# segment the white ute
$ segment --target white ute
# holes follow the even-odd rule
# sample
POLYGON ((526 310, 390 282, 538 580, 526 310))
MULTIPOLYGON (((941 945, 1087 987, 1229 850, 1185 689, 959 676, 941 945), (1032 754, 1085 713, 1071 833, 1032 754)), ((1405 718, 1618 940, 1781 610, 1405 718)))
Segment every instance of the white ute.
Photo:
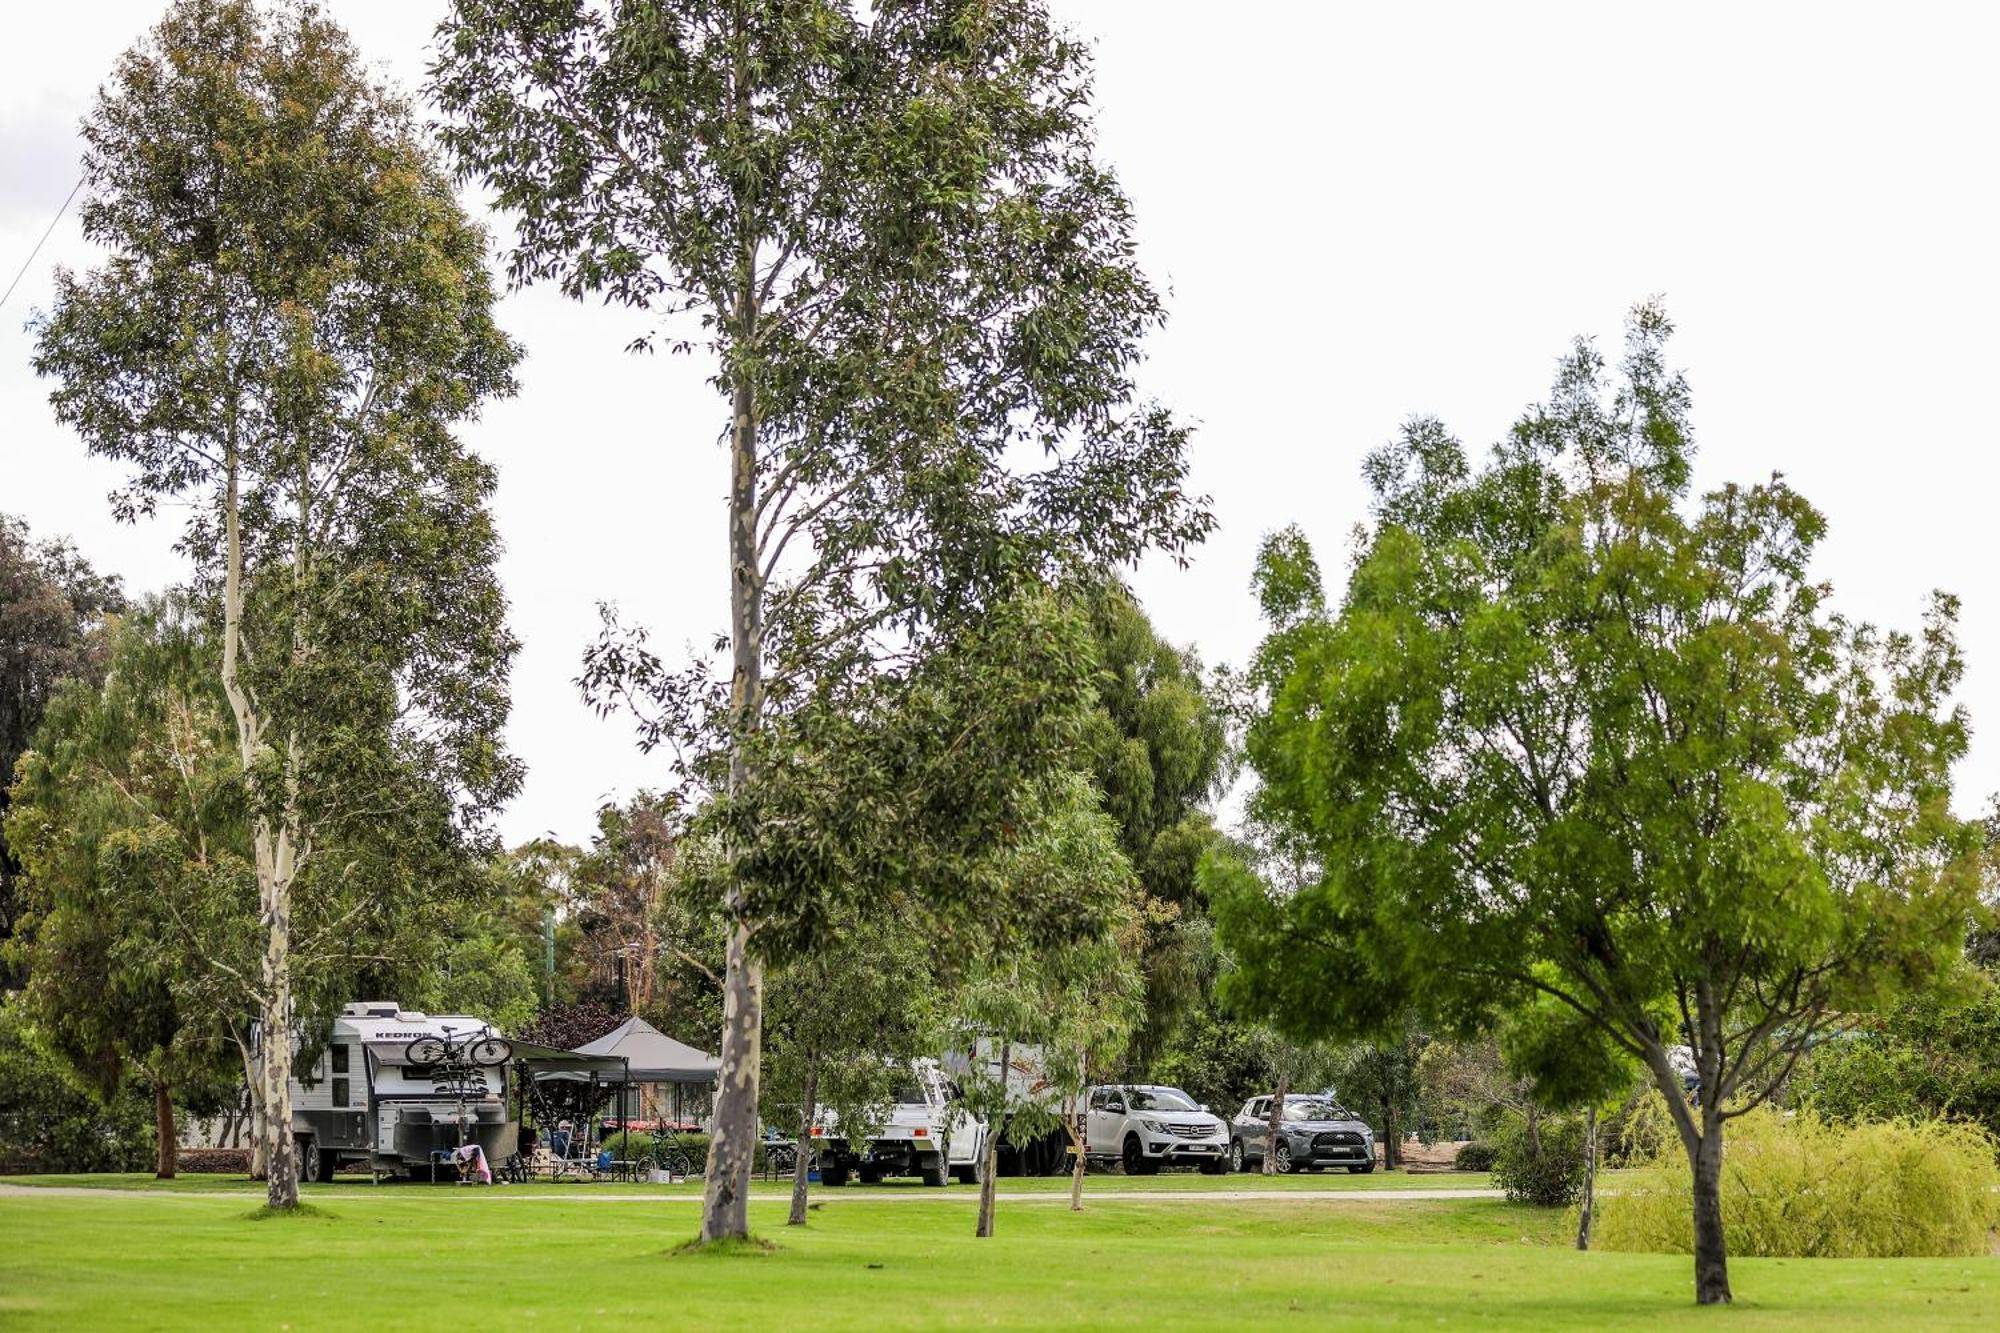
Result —
POLYGON ((1121 1163, 1127 1175, 1150 1175, 1163 1165, 1196 1165, 1204 1174, 1221 1174, 1228 1166, 1228 1132, 1224 1121, 1177 1088, 1154 1085, 1097 1086, 1087 1092, 1084 1137, 1090 1160, 1121 1163))
POLYGON ((872 1184, 887 1176, 916 1175, 928 1186, 945 1186, 952 1177, 975 1183, 986 1126, 952 1099, 950 1083, 934 1060, 919 1060, 896 1091, 895 1102, 884 1122, 874 1127, 858 1150, 840 1131, 831 1115, 815 1126, 813 1132, 822 1185, 843 1187, 851 1175, 864 1184, 872 1184))

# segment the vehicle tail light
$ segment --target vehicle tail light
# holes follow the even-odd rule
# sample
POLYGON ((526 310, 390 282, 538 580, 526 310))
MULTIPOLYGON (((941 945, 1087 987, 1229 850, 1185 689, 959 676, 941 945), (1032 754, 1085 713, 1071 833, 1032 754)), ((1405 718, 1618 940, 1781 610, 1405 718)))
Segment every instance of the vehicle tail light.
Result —
POLYGON ((913 1130, 913 1137, 923 1138, 928 1136, 928 1128, 924 1127, 918 1127, 913 1130))
POLYGON ((824 1136, 824 1127, 819 1125, 814 1125, 811 1129, 811 1136, 816 1137, 824 1136))

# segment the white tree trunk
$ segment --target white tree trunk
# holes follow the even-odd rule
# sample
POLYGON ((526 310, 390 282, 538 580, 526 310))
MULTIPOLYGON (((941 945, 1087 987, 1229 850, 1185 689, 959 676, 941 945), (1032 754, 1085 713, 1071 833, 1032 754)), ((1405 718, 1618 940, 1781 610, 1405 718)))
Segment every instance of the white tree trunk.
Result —
POLYGON ((804 1086, 793 1174, 791 1206, 787 1225, 804 1226, 807 1220, 810 1163, 812 1144, 812 1132, 817 1110, 818 1059, 814 1058, 809 1064, 804 1086))
POLYGON ((708 1159, 701 1238, 705 1241, 748 1237, 747 1204, 756 1151, 761 1040, 762 965, 750 951, 748 929, 739 923, 732 929, 727 946, 719 1078, 708 1159))
MULTIPOLYGON (((703 1242, 748 1237, 747 1203, 757 1137, 760 1070, 763 966, 753 946, 749 922, 743 919, 741 894, 732 890, 728 907, 732 917, 723 978, 724 1017, 701 1234, 703 1242)), ((762 575, 756 528, 757 475, 755 398, 750 383, 739 375, 733 391, 729 517, 733 737, 727 786, 731 794, 742 791, 750 777, 746 747, 761 713, 762 575)), ((739 332, 745 335, 754 327, 754 248, 746 256, 738 308, 739 332)))
POLYGON ((293 1060, 290 970, 290 875, 279 870, 281 853, 285 870, 289 871, 289 854, 280 835, 279 846, 266 853, 271 841, 262 830, 258 836, 260 893, 266 945, 259 976, 261 998, 260 1021, 264 1036, 260 1066, 259 1097, 266 1141, 267 1205, 275 1209, 291 1209, 298 1204, 298 1165, 289 1092, 293 1060))

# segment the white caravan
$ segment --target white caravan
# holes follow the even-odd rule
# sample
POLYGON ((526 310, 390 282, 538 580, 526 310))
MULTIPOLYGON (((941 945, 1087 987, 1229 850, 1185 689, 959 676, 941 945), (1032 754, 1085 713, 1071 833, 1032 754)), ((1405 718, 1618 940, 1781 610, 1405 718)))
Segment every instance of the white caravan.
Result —
POLYGON ((395 1002, 349 1003, 334 1022, 331 1036, 310 1067, 295 1067, 291 1090, 293 1130, 300 1153, 301 1174, 308 1181, 326 1180, 345 1163, 364 1163, 371 1172, 428 1172, 434 1154, 476 1142, 495 1165, 515 1152, 519 1125, 507 1116, 507 1048, 486 1021, 469 1015, 432 1015, 402 1010, 395 1002), (477 1059, 442 1059, 444 1050, 485 1043, 477 1059))
MULTIPOLYGON (((974 1075, 989 1086, 1002 1078, 1000 1066, 1003 1051, 1008 1059, 1004 1075, 1009 1105, 1015 1107, 1030 1104, 1066 1119, 1074 1114, 1074 1108, 1064 1107, 1048 1076, 1045 1055, 1037 1045, 1011 1044, 983 1036, 974 1042, 972 1052, 949 1052, 941 1063, 948 1075, 970 1081, 974 1075)), ((1069 1169, 1071 1147, 1070 1136, 1063 1128, 1045 1128, 1030 1133, 1017 1122, 1004 1126, 996 1151, 996 1174, 1002 1177, 1056 1175, 1069 1169)))

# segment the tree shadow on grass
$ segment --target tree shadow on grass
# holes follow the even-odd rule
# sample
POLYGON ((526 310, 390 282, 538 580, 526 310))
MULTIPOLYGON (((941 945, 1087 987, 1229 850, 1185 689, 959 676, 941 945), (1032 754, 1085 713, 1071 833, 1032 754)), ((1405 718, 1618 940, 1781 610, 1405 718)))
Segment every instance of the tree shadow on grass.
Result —
POLYGON ((243 1215, 245 1220, 260 1221, 279 1219, 307 1219, 328 1222, 335 1220, 335 1214, 306 1203, 300 1203, 290 1208, 274 1208, 267 1204, 243 1215))
POLYGON ((709 1241, 694 1238, 673 1247, 665 1252, 669 1257, 684 1256, 710 1256, 723 1257, 765 1255, 779 1252, 781 1248, 776 1242, 760 1237, 736 1238, 732 1237, 709 1241))

